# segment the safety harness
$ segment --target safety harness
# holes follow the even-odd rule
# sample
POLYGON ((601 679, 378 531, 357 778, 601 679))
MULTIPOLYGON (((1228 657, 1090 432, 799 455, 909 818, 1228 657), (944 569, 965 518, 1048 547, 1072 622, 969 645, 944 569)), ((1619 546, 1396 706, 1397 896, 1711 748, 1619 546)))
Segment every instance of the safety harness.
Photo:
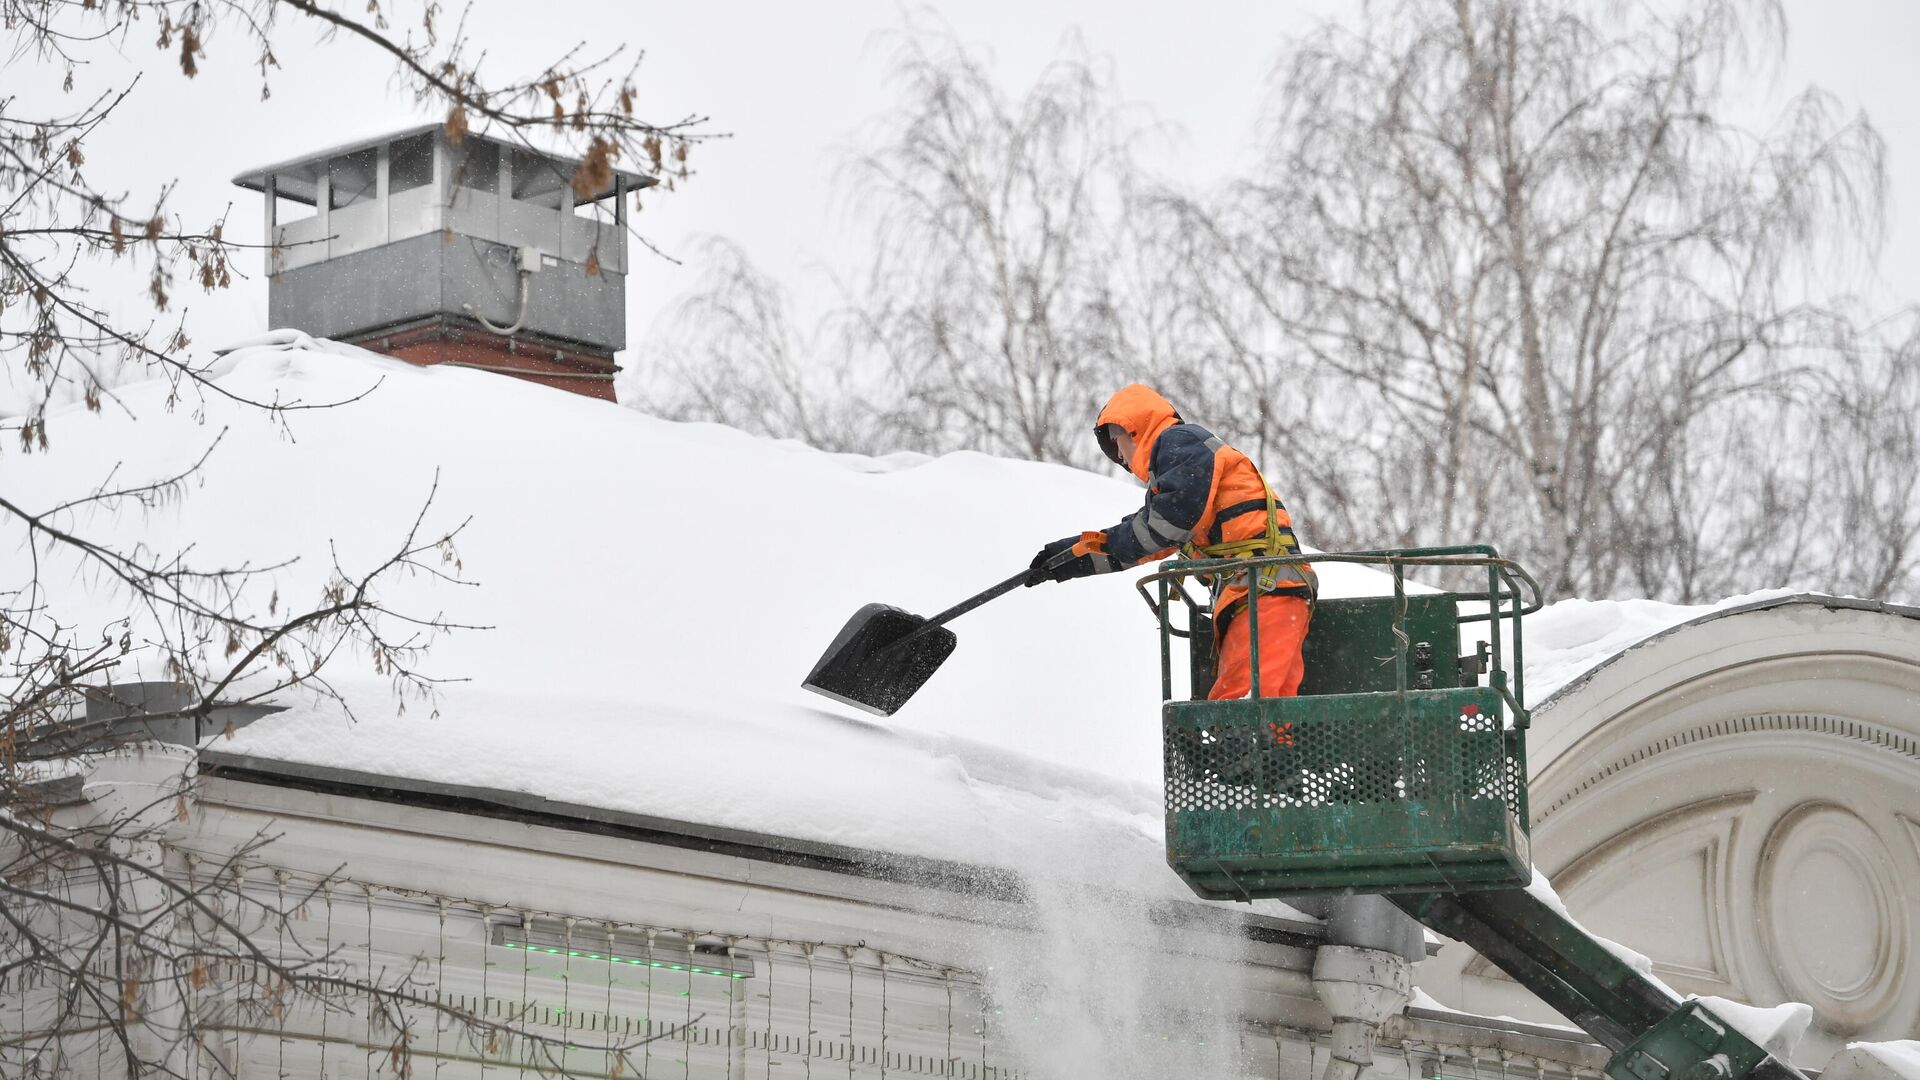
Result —
MULTIPOLYGON (((1232 559, 1301 554, 1301 547, 1291 527, 1280 524, 1278 500, 1270 485, 1266 487, 1264 500, 1252 500, 1229 507, 1217 514, 1209 531, 1211 544, 1198 545, 1190 541, 1181 547, 1182 554, 1189 559, 1232 559), (1267 526, 1263 535, 1232 541, 1219 541, 1223 521, 1264 508, 1267 526)), ((1260 568, 1257 574, 1257 587, 1253 592, 1265 593, 1296 588, 1303 589, 1310 603, 1317 595, 1317 576, 1310 566, 1303 564, 1272 564, 1260 568)), ((1210 585, 1217 597, 1231 582, 1215 577, 1210 585)))

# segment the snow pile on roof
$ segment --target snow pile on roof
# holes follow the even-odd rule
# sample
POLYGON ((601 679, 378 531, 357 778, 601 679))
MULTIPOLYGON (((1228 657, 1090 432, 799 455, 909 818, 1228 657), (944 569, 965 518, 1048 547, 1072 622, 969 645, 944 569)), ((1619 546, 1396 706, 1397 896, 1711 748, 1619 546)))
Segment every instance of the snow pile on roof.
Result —
POLYGON ((1681 605, 1643 599, 1595 601, 1571 598, 1550 605, 1525 620, 1526 689, 1529 702, 1538 705, 1612 658, 1642 642, 1681 625, 1722 610, 1778 596, 1790 595, 1792 590, 1770 590, 1732 597, 1711 604, 1681 605))
MULTIPOLYGON (((472 680, 447 687, 437 716, 418 705, 397 716, 385 682, 358 658, 341 658, 327 673, 354 707, 355 723, 329 703, 301 702, 217 748, 296 762, 522 792, 615 810, 926 856, 1008 865, 1067 836, 1126 857, 1141 878, 1175 886, 1160 853, 1159 663, 1153 621, 1126 578, 1112 577, 1018 591, 955 622, 960 647, 943 669, 896 718, 877 722, 799 689, 800 680, 854 609, 876 599, 928 615, 1022 567, 1043 541, 1112 522, 1139 503, 1136 484, 1067 468, 963 452, 943 457, 834 455, 713 425, 680 424, 491 374, 448 367, 423 368, 283 330, 230 351, 215 368, 223 391, 254 400, 317 403, 367 396, 347 407, 289 414, 287 431, 258 411, 210 396, 200 411, 167 409, 161 383, 121 388, 128 411, 56 416, 54 452, 10 461, 8 492, 28 508, 47 508, 114 475, 124 484, 184 470, 218 437, 194 490, 179 505, 90 526, 165 552, 191 545, 200 564, 302 560, 274 577, 286 603, 313 597, 335 555, 348 570, 375 565, 397 545, 437 479, 430 531, 473 517, 457 544, 473 589, 399 580, 390 596, 396 608, 492 629, 456 633, 436 643, 425 665, 435 674, 472 680)), ((122 615, 120 598, 65 588, 63 619, 87 627, 122 615)), ((1322 575, 1330 593, 1372 591, 1368 570, 1336 565, 1322 575)), ((119 680, 163 676, 123 668, 119 680)))
MULTIPOLYGON (((167 409, 163 383, 120 388, 126 410, 56 415, 54 452, 10 461, 9 495, 37 511, 115 478, 125 484, 182 471, 219 437, 190 496, 177 505, 90 526, 165 552, 192 545, 200 564, 302 560, 274 577, 288 603, 313 597, 334 558, 351 571, 389 555, 437 481, 430 531, 473 517, 457 544, 474 589, 400 580, 389 595, 395 608, 492 628, 440 639, 426 663, 433 674, 472 679, 446 688, 438 715, 417 706, 397 716, 385 682, 358 658, 341 658, 328 674, 355 709, 351 722, 332 703, 303 701, 218 748, 294 762, 525 793, 602 808, 910 854, 1022 867, 1066 842, 1112 853, 1116 885, 1178 889, 1161 860, 1158 636, 1127 575, 1022 590, 957 620, 958 652, 898 716, 878 722, 800 690, 799 681, 853 610, 874 599, 928 615, 1020 568, 1043 541, 1112 522, 1139 503, 1135 483, 1058 466, 976 455, 834 455, 713 425, 680 424, 484 372, 413 365, 282 330, 230 350, 215 368, 223 391, 254 400, 317 403, 367 396, 347 407, 290 413, 286 429, 259 411, 212 396, 198 409, 167 409)), ((1528 620, 1531 699, 1633 642, 1707 610, 1650 603, 1567 601, 1528 620)), ((119 597, 65 588, 60 616, 74 626, 98 625, 123 613, 119 597)), ((1385 577, 1359 566, 1322 564, 1324 596, 1383 593, 1385 577)), ((163 677, 132 664, 117 678, 163 677)))
MULTIPOLYGON (((397 714, 387 682, 361 657, 340 657, 326 674, 354 710, 304 697, 216 748, 285 762, 515 792, 603 809, 868 849, 1012 868, 1031 881, 1051 954, 991 964, 1004 981, 1072 964, 1090 989, 1152 985, 1173 953, 1202 947, 1155 920, 1146 901, 1189 895, 1163 863, 1158 636, 1127 575, 1018 591, 957 621, 958 652, 897 717, 875 721, 800 690, 799 682, 848 617, 871 599, 928 615, 1017 570, 1048 539, 1110 524, 1139 503, 1135 483, 1066 468, 976 454, 838 456, 713 425, 680 424, 484 372, 421 367, 279 331, 230 351, 216 368, 222 391, 257 401, 355 404, 275 418, 219 397, 172 409, 162 383, 118 388, 122 408, 55 415, 53 453, 9 460, 7 495, 38 513, 113 480, 123 486, 182 472, 218 441, 185 500, 83 524, 95 535, 165 553, 191 547, 200 566, 294 563, 269 575, 285 605, 313 604, 332 564, 362 571, 390 555, 437 484, 428 535, 470 519, 457 544, 472 589, 420 578, 395 581, 385 598, 394 609, 485 627, 437 640, 426 666, 432 674, 470 679, 447 686, 436 711, 415 705, 397 714)), ((1528 620, 1529 693, 1534 702, 1626 646, 1712 609, 1571 601, 1528 620)), ((108 590, 62 586, 53 616, 92 629, 124 616, 128 605, 108 590)), ((1380 594, 1387 579, 1361 567, 1322 564, 1323 596, 1380 594)), ((1158 1001, 1157 991, 1087 1008, 1131 1032, 1158 1001)), ((1182 1007, 1216 1017, 1231 1033, 1237 989, 1223 983, 1182 1007)), ((1062 1047, 1131 1045, 1076 1020, 1093 1042, 1052 1039, 1062 1047)), ((137 650, 117 679, 164 678, 137 650)))
MULTIPOLYGON (((426 665, 433 673, 472 679, 448 686, 436 712, 416 705, 397 716, 387 685, 361 658, 343 657, 326 673, 355 709, 351 721, 331 702, 300 699, 215 748, 301 764, 492 789, 706 825, 1008 868, 1028 882, 1033 921, 966 962, 991 976, 998 1000, 1028 1002, 1007 1023, 1037 1070, 1115 1076, 1231 1074, 1244 940, 1164 918, 1159 901, 1192 898, 1163 862, 1156 633, 1128 579, 1114 577, 1018 591, 957 621, 958 652, 896 718, 875 721, 801 690, 798 683, 849 616, 872 599, 928 615, 1018 570, 1045 540, 1112 523, 1140 500, 1136 485, 1074 469, 974 455, 835 456, 710 425, 684 425, 484 372, 414 366, 295 334, 275 334, 230 353, 219 366, 222 390, 256 400, 333 402, 372 392, 350 407, 289 415, 290 435, 257 411, 209 396, 201 413, 167 409, 164 385, 121 388, 128 410, 55 417, 53 454, 8 461, 8 496, 36 512, 91 489, 116 470, 121 483, 178 473, 221 438, 188 498, 148 513, 86 523, 96 531, 167 553, 191 545, 200 565, 302 561, 273 575, 283 604, 312 604, 335 557, 349 570, 379 564, 400 541, 438 478, 427 535, 473 517, 457 544, 471 590, 420 578, 394 582, 393 608, 488 627, 438 640, 426 665), (1178 1029, 1196 1040, 1178 1068, 1158 1068, 1136 1035, 1178 1029)), ((94 628, 127 606, 103 590, 59 589, 63 623, 94 628)), ((1330 591, 1364 588, 1367 571, 1329 566, 1330 591)), ((118 679, 162 678, 136 654, 118 679)))

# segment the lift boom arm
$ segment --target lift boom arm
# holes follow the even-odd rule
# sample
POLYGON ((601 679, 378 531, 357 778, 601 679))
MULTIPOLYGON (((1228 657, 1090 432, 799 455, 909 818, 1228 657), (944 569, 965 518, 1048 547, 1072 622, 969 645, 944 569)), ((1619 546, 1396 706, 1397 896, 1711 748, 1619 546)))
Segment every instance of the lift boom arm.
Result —
POLYGON ((1436 932, 1467 944, 1613 1052, 1606 1071, 1616 1080, 1807 1080, 1797 1069, 1773 1056, 1697 1002, 1683 1002, 1548 903, 1523 888, 1445 894, 1403 894, 1390 897, 1396 905, 1436 932))

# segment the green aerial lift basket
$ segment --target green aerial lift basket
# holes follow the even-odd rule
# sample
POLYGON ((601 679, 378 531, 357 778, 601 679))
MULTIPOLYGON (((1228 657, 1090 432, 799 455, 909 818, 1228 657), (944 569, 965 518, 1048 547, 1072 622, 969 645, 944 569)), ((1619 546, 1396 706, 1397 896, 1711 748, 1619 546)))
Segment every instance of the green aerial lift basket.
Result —
POLYGON ((1243 900, 1348 893, 1381 894, 1417 921, 1473 948, 1613 1052, 1605 1071, 1612 1080, 1806 1080, 1699 1002, 1685 1002, 1575 923, 1557 903, 1531 889, 1521 616, 1540 609, 1539 588, 1525 571, 1486 546, 1163 563, 1139 588, 1160 622, 1169 864, 1204 899, 1243 900), (1317 599, 1303 647, 1305 676, 1297 697, 1261 697, 1258 620, 1247 621, 1253 692, 1246 699, 1207 701, 1215 667, 1212 596, 1200 603, 1190 586, 1247 583, 1265 566, 1306 562, 1385 565, 1392 577, 1392 596, 1317 599), (1485 592, 1409 592, 1404 574, 1413 567, 1435 571, 1451 584, 1485 575, 1485 592), (1175 697, 1171 641, 1189 637, 1188 696, 1175 697), (1461 627, 1478 623, 1487 630, 1470 654, 1460 655, 1461 627), (1174 627, 1173 612, 1185 608, 1185 626, 1174 627))
MULTIPOLYGON (((1504 668, 1508 653, 1520 667, 1519 615, 1538 608, 1538 592, 1526 573, 1485 546, 1315 555, 1310 561, 1384 565, 1393 576, 1394 596, 1318 600, 1305 646, 1306 679, 1298 697, 1258 697, 1209 702, 1214 647, 1210 609, 1194 599, 1191 579, 1228 580, 1267 564, 1307 561, 1305 557, 1167 562, 1140 585, 1161 623, 1168 859, 1172 867, 1202 898, 1232 900, 1342 893, 1450 893, 1524 885, 1530 877, 1522 684, 1504 668), (1486 592, 1409 594, 1403 577, 1408 566, 1485 573, 1486 592), (1171 637, 1189 637, 1192 700, 1174 698, 1171 637), (1488 623, 1488 640, 1469 656, 1459 655, 1461 623, 1488 623), (1175 627, 1171 615, 1184 604, 1187 626, 1175 627), (1479 610, 1459 613, 1463 599, 1479 610)), ((1257 623, 1249 646, 1258 653, 1257 623)))

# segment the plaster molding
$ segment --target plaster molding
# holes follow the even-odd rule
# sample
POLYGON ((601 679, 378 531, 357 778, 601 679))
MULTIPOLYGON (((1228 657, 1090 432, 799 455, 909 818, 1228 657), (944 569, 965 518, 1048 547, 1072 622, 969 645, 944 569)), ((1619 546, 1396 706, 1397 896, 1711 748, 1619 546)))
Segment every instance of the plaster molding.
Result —
POLYGON ((1660 972, 1684 992, 1709 993, 1765 1004, 1797 999, 1815 1007, 1816 1033, 1836 1046, 1847 1037, 1912 1038, 1920 986, 1905 979, 1920 911, 1920 843, 1910 822, 1920 818, 1920 740, 1878 722, 1811 712, 1726 717, 1672 732, 1592 768, 1545 811, 1533 834, 1535 857, 1567 898, 1574 915, 1596 923, 1596 931, 1650 954, 1660 972), (1690 879, 1673 865, 1686 857, 1698 857, 1703 872, 1690 879))
POLYGON ((1902 883, 1884 837, 1850 808, 1831 801, 1811 800, 1795 806, 1775 822, 1764 843, 1755 875, 1758 939, 1789 996, 1814 1006, 1824 1029, 1847 1034, 1860 1032, 1887 1016, 1900 997, 1911 954, 1902 883), (1837 941, 1830 936, 1816 942, 1805 931, 1810 907, 1843 913, 1852 933, 1837 941))
POLYGON ((1670 956, 1655 958, 1658 972, 1712 988, 1732 989, 1741 981, 1742 958, 1726 946, 1740 934, 1742 899, 1734 868, 1734 855, 1739 843, 1742 818, 1760 794, 1751 789, 1719 795, 1655 814, 1589 848, 1556 874, 1557 886, 1573 904, 1591 908, 1625 891, 1640 891, 1640 881, 1678 864, 1699 860, 1701 889, 1697 905, 1684 913, 1698 918, 1699 962, 1691 962, 1670 956))
POLYGON ((1847 739, 1900 756, 1909 765, 1920 771, 1920 737, 1863 721, 1814 713, 1782 713, 1731 717, 1702 724, 1641 746, 1596 769, 1584 770, 1587 776, 1573 784, 1551 802, 1535 810, 1532 823, 1535 828, 1545 824, 1550 817, 1608 779, 1660 755, 1707 740, 1788 732, 1798 732, 1847 739))
MULTIPOLYGON (((1725 945, 1739 934, 1743 898, 1734 874, 1733 853, 1737 845, 1741 816, 1760 794, 1754 789, 1715 796, 1656 812, 1590 846, 1552 876, 1556 888, 1578 915, 1616 910, 1623 891, 1635 905, 1651 902, 1670 918, 1686 919, 1699 951, 1682 960, 1671 950, 1654 949, 1657 974, 1683 982, 1698 992, 1723 992, 1739 985, 1743 958, 1725 945), (1695 904, 1671 890, 1647 897, 1646 881, 1688 876, 1689 864, 1698 864, 1700 885, 1695 904), (1674 900, 1680 900, 1681 910, 1673 910, 1674 900)), ((1464 974, 1496 979, 1507 977, 1482 957, 1475 957, 1464 967, 1464 974)), ((1604 935, 1614 927, 1597 929, 1604 935)))
MULTIPOLYGON (((1529 743, 1534 858, 1578 918, 1601 934, 1649 955, 1660 975, 1682 992, 1711 993, 1763 1005, 1802 999, 1815 1007, 1816 1021, 1795 1058, 1816 1065, 1849 1041, 1920 1038, 1920 981, 1909 977, 1920 927, 1920 624, 1916 611, 1800 596, 1713 616, 1675 628, 1618 655, 1536 708, 1529 743)), ((1422 985, 1457 994, 1457 1007, 1548 1020, 1551 1016, 1486 963, 1451 945, 1423 969, 1422 985)))

